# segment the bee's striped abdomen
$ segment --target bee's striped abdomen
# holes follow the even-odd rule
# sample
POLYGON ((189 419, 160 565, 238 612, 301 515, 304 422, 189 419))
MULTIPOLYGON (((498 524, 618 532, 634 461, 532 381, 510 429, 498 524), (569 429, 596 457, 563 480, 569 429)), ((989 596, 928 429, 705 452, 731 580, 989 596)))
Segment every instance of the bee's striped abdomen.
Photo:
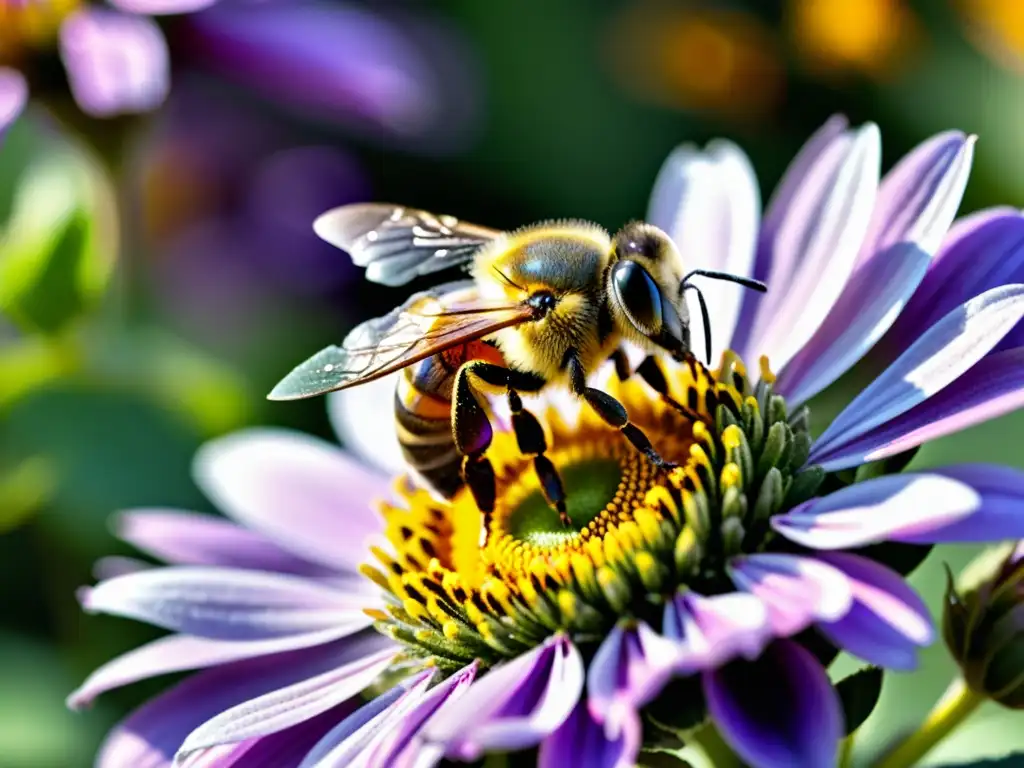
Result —
POLYGON ((457 372, 464 363, 476 359, 486 359, 501 363, 500 353, 490 345, 477 340, 432 356, 404 369, 396 387, 394 407, 398 437, 405 459, 416 472, 444 497, 451 498, 462 487, 461 466, 462 458, 455 446, 452 428, 452 391, 457 372))

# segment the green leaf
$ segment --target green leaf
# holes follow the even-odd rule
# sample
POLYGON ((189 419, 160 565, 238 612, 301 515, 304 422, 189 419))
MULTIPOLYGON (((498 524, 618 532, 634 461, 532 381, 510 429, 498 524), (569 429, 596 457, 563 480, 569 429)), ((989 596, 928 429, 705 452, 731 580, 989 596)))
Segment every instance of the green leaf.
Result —
POLYGON ((853 733, 870 715, 880 698, 884 674, 882 670, 876 667, 867 667, 841 680, 835 687, 843 709, 846 726, 846 735, 853 733))
POLYGON ((45 459, 36 457, 24 460, 14 467, 5 471, 0 471, 0 533, 12 530, 28 520, 52 495, 55 481, 53 469, 45 459))
POLYGON ((1024 764, 1024 752, 1016 752, 999 758, 987 759, 970 762, 963 762, 943 764, 940 768, 1021 768, 1024 764))
POLYGON ((117 255, 117 227, 113 186, 103 170, 83 149, 29 116, 17 123, 16 142, 22 152, 21 162, 8 163, 6 150, 0 172, 0 212, 5 213, 0 224, 0 309, 25 329, 54 334, 95 305, 108 284, 117 255))

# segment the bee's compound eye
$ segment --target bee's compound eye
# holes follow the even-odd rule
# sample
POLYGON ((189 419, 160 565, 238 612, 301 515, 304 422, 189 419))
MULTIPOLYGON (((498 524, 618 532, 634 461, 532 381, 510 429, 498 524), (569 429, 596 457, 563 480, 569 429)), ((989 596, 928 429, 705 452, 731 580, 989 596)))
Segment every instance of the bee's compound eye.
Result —
POLYGON ((662 324, 661 294, 654 280, 639 263, 629 260, 624 260, 615 264, 612 273, 612 287, 616 301, 633 325, 646 335, 650 336, 659 332, 662 324))
POLYGON ((543 316, 553 310, 557 303, 556 297, 548 291, 537 291, 530 296, 528 300, 529 305, 538 315, 543 316))

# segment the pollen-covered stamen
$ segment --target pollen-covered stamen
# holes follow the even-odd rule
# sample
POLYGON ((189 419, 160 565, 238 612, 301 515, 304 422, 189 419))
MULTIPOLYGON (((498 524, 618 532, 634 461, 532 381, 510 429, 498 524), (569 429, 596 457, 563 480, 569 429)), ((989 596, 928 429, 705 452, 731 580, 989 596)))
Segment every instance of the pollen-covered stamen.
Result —
POLYGON ((572 526, 567 529, 547 502, 529 459, 520 453, 511 434, 497 434, 488 454, 498 477, 498 500, 485 526, 470 494, 461 491, 449 504, 401 480, 396 490, 399 502, 382 506, 392 551, 373 550, 379 564, 363 571, 385 590, 389 607, 372 613, 380 630, 409 646, 409 654, 449 669, 477 658, 490 664, 521 653, 557 631, 568 631, 579 644, 599 640, 625 614, 658 626, 664 598, 687 586, 707 595, 729 590, 726 561, 736 554, 761 550, 771 539, 770 517, 813 495, 822 476, 816 470, 801 470, 810 449, 806 413, 789 420, 784 399, 772 393, 773 376, 763 360, 758 384, 751 386, 744 364, 730 351, 714 373, 696 362, 661 368, 669 387, 663 398, 637 379, 611 385, 611 390, 665 458, 680 465, 669 472, 658 469, 585 408, 572 424, 551 408, 540 419, 549 435, 547 453, 564 480, 572 526))

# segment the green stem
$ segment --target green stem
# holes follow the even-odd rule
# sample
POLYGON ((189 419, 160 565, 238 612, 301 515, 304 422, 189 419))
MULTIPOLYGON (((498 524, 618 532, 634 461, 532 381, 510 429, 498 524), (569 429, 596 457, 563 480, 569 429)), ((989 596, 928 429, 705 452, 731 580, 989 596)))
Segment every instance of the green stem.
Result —
POLYGON ((913 733, 878 762, 875 768, 903 768, 915 765, 935 746, 969 717, 985 699, 970 690, 962 678, 957 676, 918 730, 913 733))

